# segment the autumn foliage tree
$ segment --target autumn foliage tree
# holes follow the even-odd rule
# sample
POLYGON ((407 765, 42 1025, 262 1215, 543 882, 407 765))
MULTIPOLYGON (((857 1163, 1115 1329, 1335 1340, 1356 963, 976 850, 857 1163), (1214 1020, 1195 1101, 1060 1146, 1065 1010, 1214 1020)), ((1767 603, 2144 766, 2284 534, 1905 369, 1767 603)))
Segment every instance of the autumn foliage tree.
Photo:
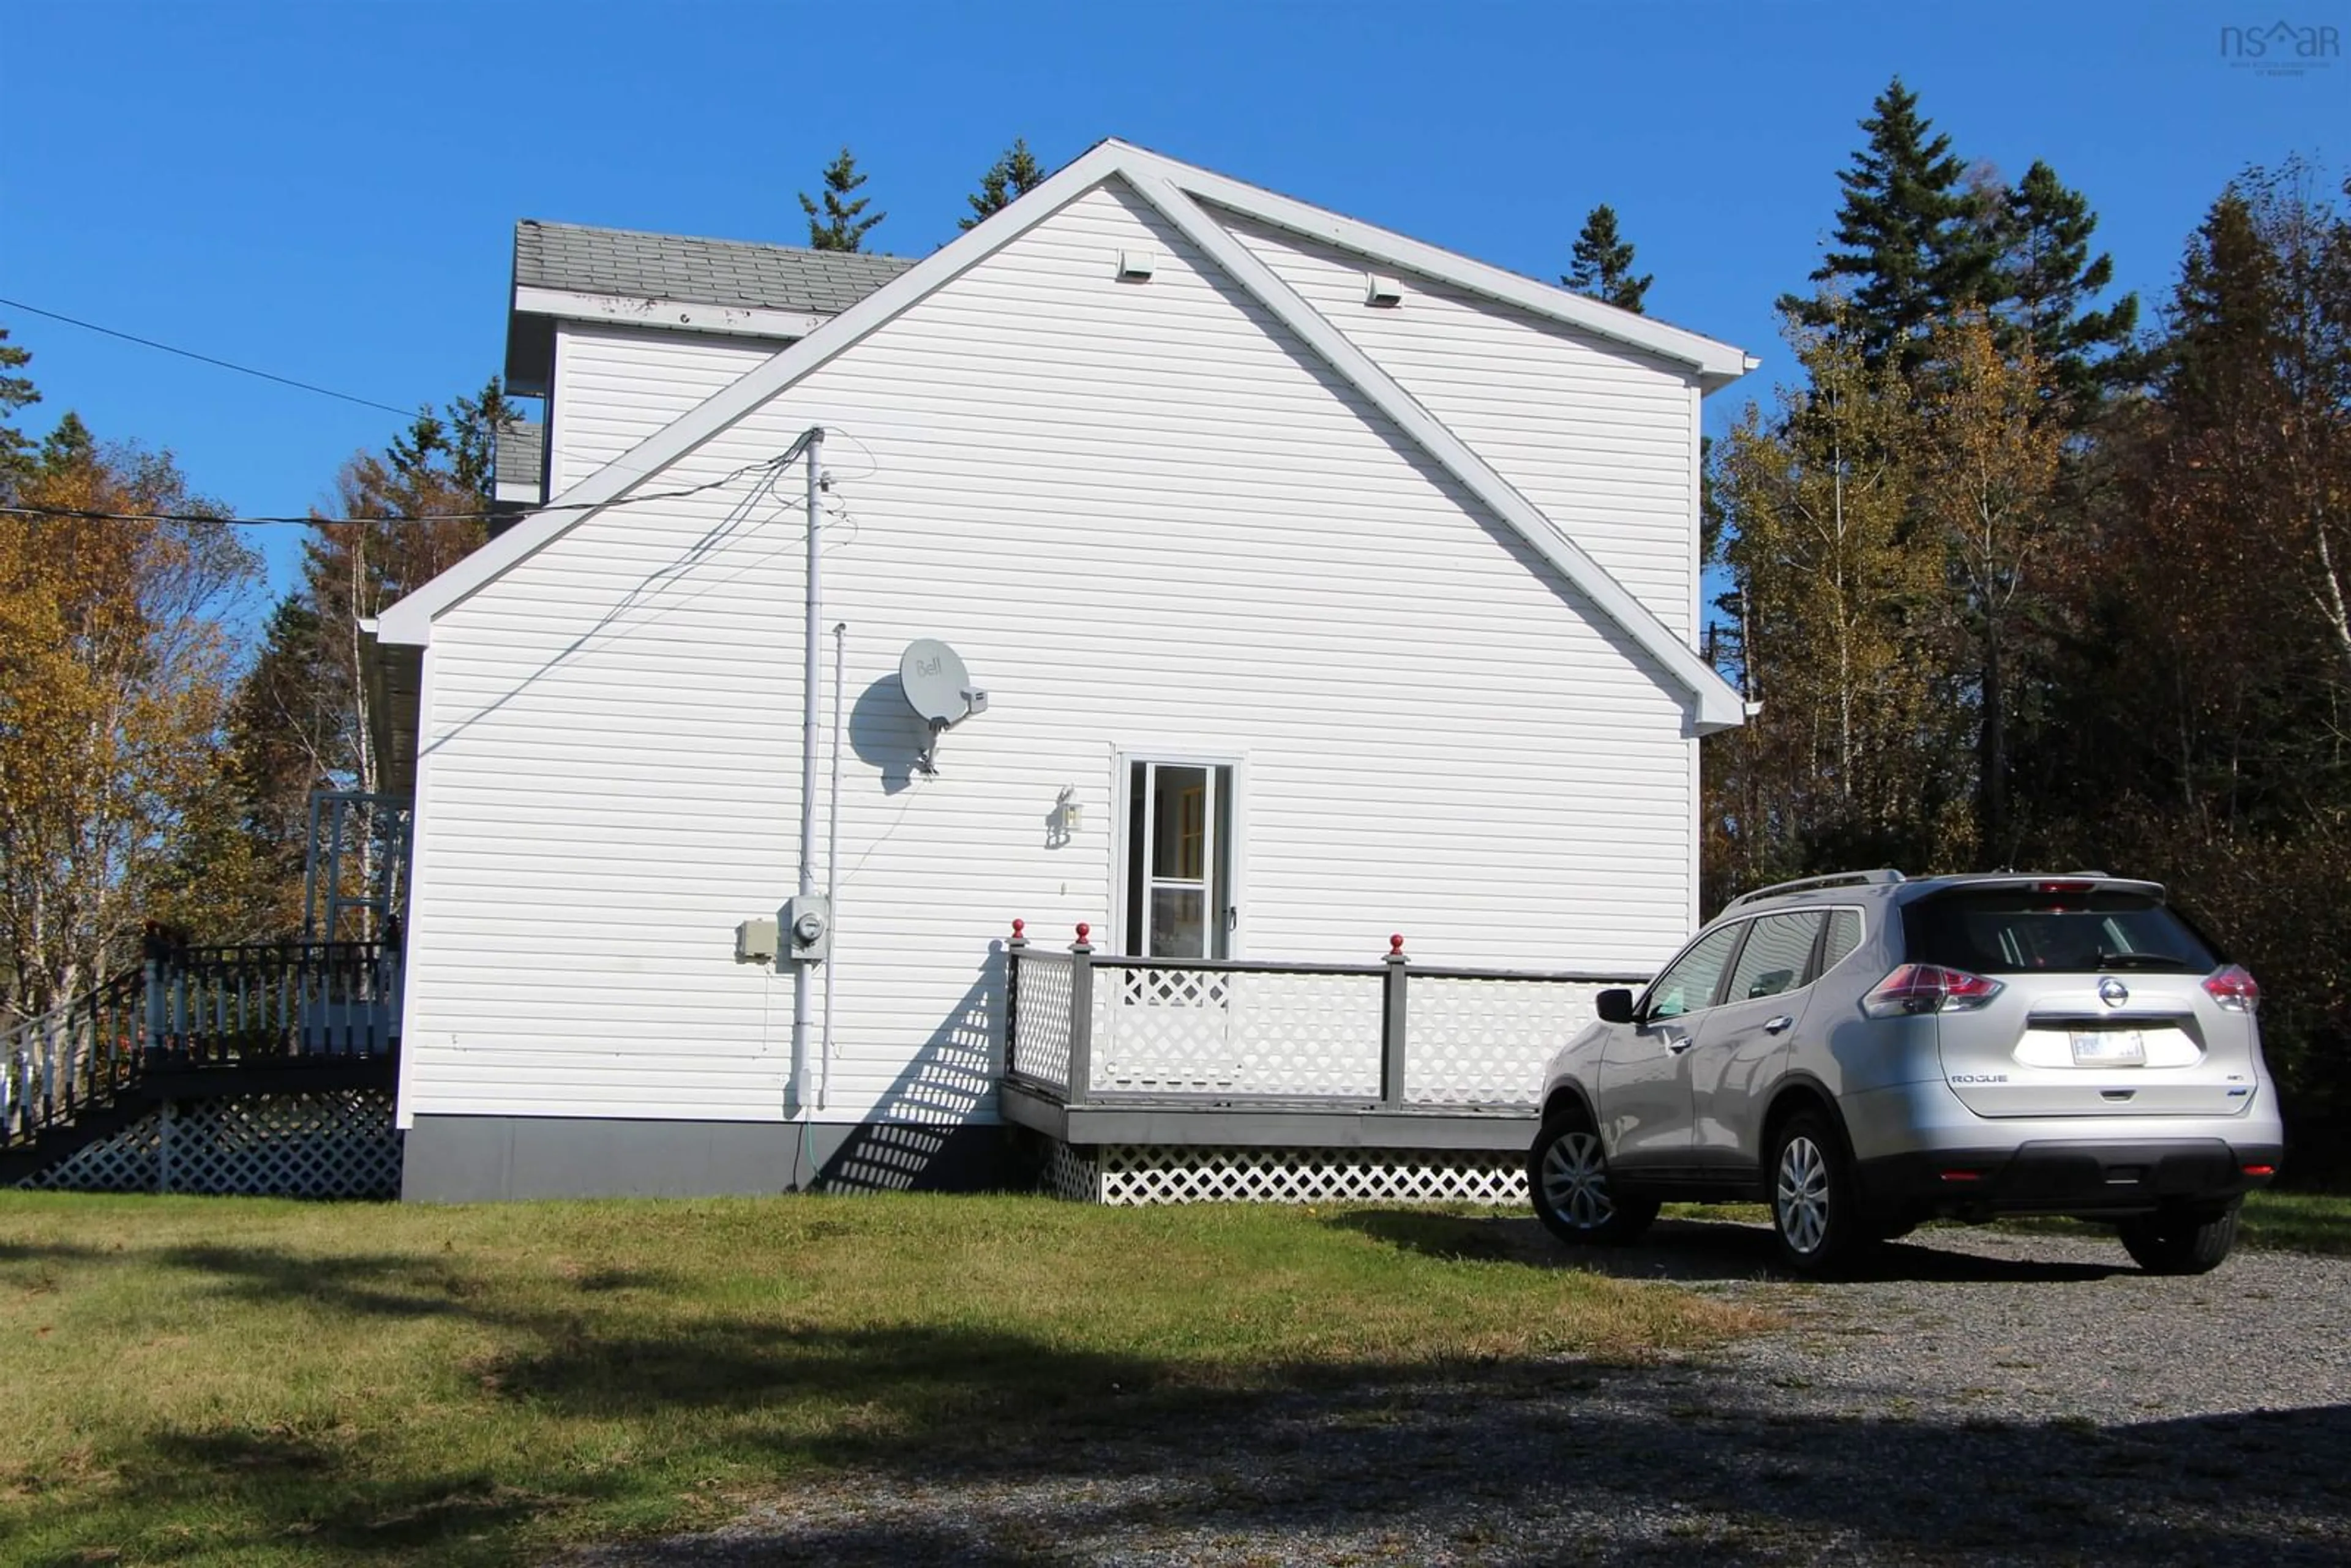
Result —
POLYGON ((2062 430, 2047 414, 2048 374, 2028 338, 2005 353, 1989 317, 1967 311, 1939 324, 1928 340, 1928 367, 1915 395, 1915 436, 1909 451, 1917 485, 1912 554, 1944 563, 1939 621, 1948 639, 1937 665, 1949 673, 1955 708, 1971 718, 1976 735, 1974 841, 1992 862, 2012 861, 2016 841, 2010 811, 2011 712, 2019 679, 2019 647, 2037 635, 2035 609, 2045 589, 2059 531, 2055 507, 2062 430))
POLYGON ((223 616, 256 576, 256 560, 221 523, 151 515, 216 512, 193 496, 169 455, 99 443, 68 413, 8 486, 13 511, 0 516, 0 1018, 36 1017, 136 956, 136 934, 176 861, 183 831, 219 770, 237 648, 223 616), (130 514, 131 520, 98 520, 76 513, 130 514))
POLYGON ((1761 708, 1754 721, 1709 743, 1707 752, 1710 881, 1719 891, 1844 864, 1917 857, 1946 827, 1947 798, 1932 764, 1949 721, 1934 710, 1928 642, 1941 572, 1934 553, 1912 549, 1906 536, 1917 486, 1909 389, 1889 360, 1872 366, 1840 300, 1832 294, 1806 313, 1826 325, 1788 329, 1807 384, 1784 391, 1772 415, 1750 406, 1720 450, 1712 491, 1726 521, 1728 647, 1739 684, 1761 708))

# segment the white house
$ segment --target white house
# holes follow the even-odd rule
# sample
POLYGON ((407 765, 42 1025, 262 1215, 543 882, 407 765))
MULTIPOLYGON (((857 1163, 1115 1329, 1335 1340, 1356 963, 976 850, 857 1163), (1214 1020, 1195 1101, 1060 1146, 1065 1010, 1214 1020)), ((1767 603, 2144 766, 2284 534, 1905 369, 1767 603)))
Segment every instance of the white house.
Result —
POLYGON ((1416 962, 1643 974, 1692 928, 1697 895, 1698 737, 1741 721, 1741 702, 1698 654, 1699 400, 1752 366, 1738 350, 1113 141, 952 243, 918 262, 525 224, 518 237, 509 375, 548 401, 537 462, 501 465, 500 497, 537 510, 382 615, 378 633, 416 801, 399 1110, 411 1197, 777 1190, 856 1165, 870 1185, 955 1179, 987 1168, 1000 1144, 1003 943, 1016 916, 1057 952, 1083 921, 1102 954, 1373 965, 1402 931, 1416 962), (737 961, 737 925, 774 914, 799 883, 807 615, 805 433, 822 430, 815 887, 837 881, 830 960, 810 969, 809 1028, 795 1051, 795 964, 737 961), (934 739, 901 689, 901 655, 925 638, 957 650, 986 707, 934 739))

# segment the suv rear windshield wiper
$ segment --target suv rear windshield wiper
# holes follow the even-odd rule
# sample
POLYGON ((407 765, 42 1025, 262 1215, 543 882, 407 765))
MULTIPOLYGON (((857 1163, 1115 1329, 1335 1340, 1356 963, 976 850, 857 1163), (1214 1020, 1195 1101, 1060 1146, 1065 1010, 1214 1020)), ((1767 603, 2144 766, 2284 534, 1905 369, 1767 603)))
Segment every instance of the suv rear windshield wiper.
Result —
POLYGON ((2186 968, 2189 967, 2188 960, 2172 955, 2150 952, 2134 952, 2121 953, 2101 950, 2096 957, 2099 969, 2122 968, 2186 968))

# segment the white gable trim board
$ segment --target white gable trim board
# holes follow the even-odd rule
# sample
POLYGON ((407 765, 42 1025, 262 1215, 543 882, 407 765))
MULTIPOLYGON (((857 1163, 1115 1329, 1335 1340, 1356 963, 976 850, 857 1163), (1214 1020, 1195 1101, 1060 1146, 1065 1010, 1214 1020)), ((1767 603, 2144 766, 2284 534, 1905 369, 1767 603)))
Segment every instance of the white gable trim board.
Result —
MULTIPOLYGON (((996 942, 1018 915, 1047 944, 1081 920, 1126 945, 1130 767, 1138 761, 1230 767, 1231 952, 1258 959, 1369 964, 1401 928, 1425 962, 1632 970, 1670 951, 1696 914, 1694 731, 1739 718, 1681 632, 1685 582, 1619 583, 1512 481, 1521 457, 1481 450, 1413 395, 1419 365, 1384 361, 1237 238, 1184 167, 1113 142, 622 453, 522 524, 382 617, 385 641, 426 645, 401 1106, 413 1197, 741 1190, 803 1184, 819 1166, 870 1186, 974 1149, 994 1129, 996 942), (812 423, 827 426, 826 618, 849 623, 833 1049, 806 1062, 789 1051, 790 974, 732 962, 733 923, 774 911, 797 873, 802 528, 790 486, 747 477, 812 423), (918 635, 955 642, 992 706, 948 735, 935 779, 910 771, 895 657, 918 635), (1055 840, 1061 790, 1082 809, 1083 827, 1055 840), (1122 258, 1148 252, 1152 277, 1121 279, 1122 258)), ((1617 412, 1646 453, 1637 464, 1609 448, 1605 419, 1562 423, 1560 471, 1694 496, 1695 479, 1654 455, 1696 452, 1690 411, 1711 371, 1687 337, 1583 301, 1531 311, 1482 268, 1451 258, 1447 286, 1494 302, 1497 339, 1558 331, 1617 353, 1646 392, 1617 412)), ((1411 292, 1436 275, 1411 254, 1382 264, 1411 292)), ((1261 220, 1298 233, 1312 214, 1266 197, 1261 220)))
POLYGON ((1138 187, 1193 240, 1364 394, 1391 420, 1590 597, 1596 607, 1647 650, 1696 698, 1698 732, 1737 727, 1744 717, 1742 702, 1719 674, 1532 507, 1451 432, 1429 414, 1389 376, 1179 189, 1161 176, 1144 175, 1138 187))

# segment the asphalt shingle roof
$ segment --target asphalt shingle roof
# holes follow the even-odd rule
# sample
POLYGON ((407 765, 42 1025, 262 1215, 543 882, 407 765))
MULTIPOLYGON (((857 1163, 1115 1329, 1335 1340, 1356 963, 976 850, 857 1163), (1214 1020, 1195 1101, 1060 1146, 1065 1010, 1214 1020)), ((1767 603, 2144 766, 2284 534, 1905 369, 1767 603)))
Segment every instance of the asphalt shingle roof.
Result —
POLYGON ((517 286, 682 302, 837 314, 914 265, 912 259, 868 254, 822 252, 787 246, 525 220, 516 229, 515 276, 517 286))
POLYGON ((497 435, 495 451, 496 484, 521 486, 536 491, 541 483, 545 433, 543 423, 517 421, 504 424, 497 435))

